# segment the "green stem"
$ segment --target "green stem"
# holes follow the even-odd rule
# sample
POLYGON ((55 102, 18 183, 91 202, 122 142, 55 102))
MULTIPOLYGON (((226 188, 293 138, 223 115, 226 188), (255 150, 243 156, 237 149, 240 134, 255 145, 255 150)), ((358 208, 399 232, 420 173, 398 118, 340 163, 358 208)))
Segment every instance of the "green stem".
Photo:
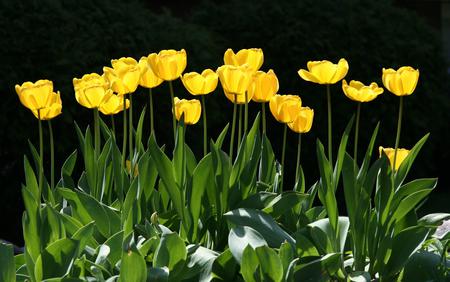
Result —
POLYGON ((112 133, 115 140, 116 131, 115 128, 115 124, 114 115, 111 115, 111 119, 112 133))
POLYGON ((238 127, 238 143, 237 150, 239 151, 240 146, 241 142, 242 126, 242 106, 240 105, 238 105, 239 109, 238 127))
POLYGON ((122 168, 125 169, 126 167, 126 162, 125 164, 126 157, 127 133, 127 123, 126 104, 126 98, 124 94, 123 96, 123 135, 122 154, 122 168))
POLYGON ((94 111, 94 141, 95 147, 94 147, 96 159, 97 160, 100 154, 100 134, 99 117, 99 113, 98 108, 95 108, 94 111))
POLYGON ((266 120, 265 107, 265 103, 261 103, 262 105, 262 122, 263 130, 263 134, 266 134, 266 120))
MULTIPOLYGON (((133 150, 134 150, 133 145, 133 107, 132 98, 133 96, 130 92, 129 97, 130 102, 129 111, 129 129, 128 127, 129 133, 129 150, 130 166, 132 170, 133 168, 133 159, 134 155, 133 150)), ((131 177, 133 176, 133 173, 130 173, 131 177)))
POLYGON ((332 151, 332 118, 331 105, 331 101, 330 86, 331 85, 327 84, 327 100, 328 120, 328 158, 331 164, 333 163, 332 156, 333 156, 332 151))
POLYGON ((54 143, 53 132, 51 122, 51 120, 48 120, 49 135, 50 141, 50 149, 51 167, 51 180, 50 178, 51 184, 51 190, 55 189, 54 188, 54 143))
POLYGON ((280 184, 281 191, 283 191, 284 175, 285 168, 284 164, 285 158, 286 142, 287 136, 287 126, 285 123, 284 125, 283 140, 282 149, 281 166, 282 171, 281 178, 281 186, 280 184))
POLYGON ((248 125, 248 94, 246 90, 245 95, 244 112, 244 137, 247 133, 248 125))
POLYGON ((39 191, 41 195, 42 193, 43 187, 43 157, 44 159, 43 150, 43 136, 42 123, 40 115, 40 109, 38 109, 39 130, 39 140, 40 144, 39 149, 40 158, 39 162, 39 191))
POLYGON ((149 97, 150 119, 150 130, 151 128, 150 134, 154 134, 154 120, 153 107, 153 103, 152 88, 149 88, 149 97))
POLYGON ((295 179, 296 183, 298 182, 300 174, 300 167, 301 149, 301 139, 302 135, 300 132, 298 135, 297 158, 296 167, 296 177, 295 179))
POLYGON ((173 88, 172 81, 169 81, 169 87, 171 98, 172 111, 173 125, 173 131, 174 141, 176 137, 176 122, 175 111, 174 96, 174 92, 173 88))
POLYGON ((396 166, 397 152, 399 144, 401 129, 402 120, 403 110, 403 96, 400 96, 399 107, 399 113, 398 117, 397 130, 395 144, 394 158, 393 165, 393 169, 394 171, 396 166))
POLYGON ((203 118, 202 116, 203 122, 203 146, 204 156, 206 156, 207 152, 207 119, 206 110, 205 95, 203 95, 201 96, 202 108, 202 112, 203 118))
POLYGON ((234 94, 234 98, 233 113, 232 126, 230 144, 230 153, 229 151, 230 160, 231 164, 233 161, 233 148, 234 142, 235 128, 237 109, 237 96, 238 95, 234 94))
POLYGON ((357 159, 358 147, 359 129, 360 116, 361 106, 361 102, 357 102, 356 119, 355 129, 354 146, 354 171, 356 176, 357 174, 357 166, 358 162, 357 159))

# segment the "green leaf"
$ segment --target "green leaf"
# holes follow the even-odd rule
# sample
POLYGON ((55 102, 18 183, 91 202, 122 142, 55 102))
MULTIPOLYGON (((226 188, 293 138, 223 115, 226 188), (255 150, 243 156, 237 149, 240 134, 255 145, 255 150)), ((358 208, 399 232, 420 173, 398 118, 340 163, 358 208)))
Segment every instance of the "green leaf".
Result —
POLYGON ((169 281, 169 271, 167 267, 151 267, 149 270, 148 274, 148 278, 147 282, 164 282, 169 281))
POLYGON ((0 243, 0 281, 11 282, 16 282, 15 268, 14 255, 13 246, 9 244, 0 243))
POLYGON ((280 260, 282 264, 283 271, 286 275, 289 265, 294 258, 294 251, 292 247, 289 243, 285 242, 280 246, 279 250, 279 254, 280 260))
POLYGON ((295 246, 295 241, 288 233, 281 229, 272 217, 261 211, 256 210, 252 209, 241 208, 229 212, 224 215, 228 221, 232 223, 237 225, 248 226, 254 229, 259 232, 271 247, 275 247, 277 248, 286 240, 293 246, 295 246))
POLYGON ((300 205, 304 200, 308 198, 309 194, 304 194, 294 191, 287 191, 283 192, 273 199, 263 211, 270 215, 274 218, 278 218, 286 212, 292 210, 295 206, 300 205))
POLYGON ((109 261, 111 265, 116 265, 117 262, 121 259, 122 253, 122 248, 123 234, 124 234, 123 230, 122 230, 113 235, 104 242, 104 245, 108 246, 110 248, 110 252, 108 256, 108 261, 109 261))
POLYGON ((403 281, 445 281, 449 278, 445 276, 442 270, 443 266, 441 263, 441 257, 437 254, 425 251, 419 251, 413 254, 405 266, 403 274, 403 281))
POLYGON ((145 106, 141 112, 140 116, 136 130, 135 147, 141 154, 144 152, 144 149, 142 141, 142 133, 144 120, 145 116, 146 108, 145 106))
POLYGON ((283 279, 283 266, 281 261, 276 252, 272 249, 267 246, 256 247, 255 251, 259 261, 262 281, 268 281, 281 282, 283 279))
POLYGON ((393 206, 394 208, 394 213, 392 217, 391 218, 392 222, 394 220, 399 221, 418 205, 420 201, 421 201, 434 189, 424 189, 413 193, 406 197, 400 202, 398 206, 393 206))
POLYGON ((412 255, 414 253, 420 248, 422 244, 426 239, 429 233, 429 229, 425 227, 421 226, 413 226, 415 227, 408 228, 402 231, 393 238, 391 255, 388 262, 383 270, 383 273, 385 277, 393 276, 400 272, 407 262, 412 255))
POLYGON ((185 264, 187 257, 187 253, 186 249, 185 244, 181 238, 175 233, 170 233, 166 234, 163 234, 161 238, 160 243, 156 250, 154 258, 154 266, 158 267, 162 267, 167 266, 169 270, 170 276, 171 279, 176 277, 180 272, 185 264))
POLYGON ((59 184, 58 182, 58 187, 61 187, 75 189, 75 183, 71 176, 73 172, 76 163, 77 157, 77 150, 74 150, 65 161, 62 166, 61 171, 61 180, 59 184))
POLYGON ((393 206, 396 206, 401 203, 405 197, 406 197, 418 191, 426 189, 433 189, 436 187, 438 179, 436 178, 426 178, 422 179, 417 179, 410 182, 406 184, 401 186, 395 193, 393 200, 393 206))
POLYGON ((174 149, 173 154, 173 169, 175 177, 176 182, 181 189, 185 185, 186 169, 185 144, 185 128, 183 120, 181 117, 180 122, 178 122, 174 149))
POLYGON ((218 280, 227 281, 233 281, 238 268, 238 266, 230 250, 228 249, 227 249, 221 253, 215 260, 212 267, 212 277, 214 278, 218 278, 218 280))
POLYGON ((259 262, 256 253, 253 248, 249 245, 247 245, 243 251, 242 258, 241 269, 241 273, 243 277, 246 282, 253 282, 260 281, 255 279, 255 273, 257 270, 259 266, 259 262))
POLYGON ((71 239, 65 238, 54 242, 46 247, 36 261, 35 268, 35 274, 36 280, 40 281, 44 279, 50 278, 61 277, 67 274, 70 270, 76 258, 77 254, 78 247, 78 243, 71 239))
POLYGON ((331 253, 305 264, 297 264, 294 269, 294 277, 295 281, 330 281, 330 276, 334 274, 339 268, 341 263, 340 259, 341 255, 340 253, 331 253))
POLYGON ((229 127, 229 123, 227 123, 227 124, 221 132, 215 143, 216 147, 219 149, 223 148, 222 147, 223 142, 225 138, 229 127))
POLYGON ((327 239, 331 242, 335 240, 339 243, 338 248, 339 252, 343 252, 348 231, 349 225, 349 221, 348 217, 341 216, 338 220, 339 227, 339 231, 338 238, 336 238, 333 230, 328 219, 321 219, 312 223, 308 224, 308 227, 310 227, 312 232, 311 237, 318 243, 323 246, 327 246, 325 241, 320 242, 318 241, 324 239, 318 234, 323 234, 316 232, 319 230, 325 234, 327 239))
POLYGON ((362 271, 354 271, 356 272, 351 272, 349 275, 349 281, 356 282, 370 282, 371 280, 371 278, 370 273, 362 271))
POLYGON ((126 282, 139 282, 146 281, 147 277, 147 273, 146 264, 144 259, 137 249, 134 241, 133 234, 130 234, 124 241, 122 251, 122 255, 121 260, 119 281, 126 282))
POLYGON ((424 216, 418 220, 418 224, 420 225, 427 226, 436 226, 436 227, 441 225, 443 220, 446 220, 450 218, 450 213, 432 213, 434 214, 429 214, 424 216))
POLYGON ((228 244, 230 250, 237 262, 241 263, 243 253, 245 248, 249 245, 254 248, 261 246, 267 245, 267 242, 259 232, 252 228, 247 226, 236 226, 231 229, 228 238, 228 244))
POLYGON ((212 268, 214 261, 218 256, 219 254, 207 248, 200 246, 190 245, 192 246, 187 247, 194 250, 188 257, 187 265, 188 269, 187 271, 184 271, 184 278, 191 277, 195 276, 196 281, 204 282, 211 281, 212 275, 212 268))
POLYGON ((333 174, 333 181, 334 191, 336 191, 339 181, 339 176, 340 178, 343 163, 344 157, 346 153, 346 149, 349 136, 351 130, 353 125, 354 117, 355 116, 352 116, 346 127, 344 132, 341 138, 340 144, 339 146, 337 158, 333 174))
POLYGON ((274 182, 275 175, 276 171, 275 164, 275 155, 272 148, 271 144, 267 136, 264 134, 262 138, 262 148, 260 164, 259 173, 259 180, 265 183, 269 184, 273 184, 274 182))

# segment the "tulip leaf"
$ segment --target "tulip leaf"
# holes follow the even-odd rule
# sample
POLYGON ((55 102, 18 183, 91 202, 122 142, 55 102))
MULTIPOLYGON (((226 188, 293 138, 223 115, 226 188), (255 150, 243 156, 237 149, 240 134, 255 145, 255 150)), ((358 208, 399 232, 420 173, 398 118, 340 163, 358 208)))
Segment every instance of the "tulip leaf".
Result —
POLYGON ((310 195, 304 194, 294 191, 287 191, 283 192, 274 198, 263 210, 266 213, 270 215, 274 218, 278 218, 279 217, 288 211, 292 210, 296 205, 301 205, 304 200, 310 195))
POLYGON ((331 275, 333 275, 339 268, 341 263, 340 259, 341 255, 340 253, 329 253, 322 257, 307 263, 303 264, 298 264, 298 260, 294 268, 294 281, 305 281, 303 280, 312 281, 327 281, 331 275))
POLYGON ((219 279, 223 281, 231 281, 235 279, 235 276, 238 269, 238 266, 230 250, 228 249, 227 249, 221 253, 214 261, 212 267, 212 276, 219 279))
POLYGON ((169 281, 169 271, 167 267, 152 267, 149 269, 148 278, 147 282, 165 282, 169 281))
POLYGON ((169 270, 170 279, 175 279, 180 272, 183 268, 185 264, 187 257, 187 253, 186 249, 185 244, 181 238, 175 233, 162 234, 160 242, 155 252, 154 259, 154 266, 158 267, 162 267, 167 266, 169 270))
POLYGON ((275 155, 272 148, 271 144, 268 138, 265 134, 263 134, 262 141, 262 148, 260 164, 259 173, 259 180, 265 183, 269 184, 273 184, 274 182, 275 174, 276 172, 275 155))
POLYGON ((206 282, 211 281, 212 275, 212 267, 215 259, 220 255, 216 252, 204 247, 195 245, 188 246, 188 252, 187 269, 188 270, 184 269, 183 274, 183 278, 186 279, 190 278, 191 279, 195 278, 195 281, 206 282))
POLYGON ((175 147, 173 153, 173 169, 175 177, 175 181, 182 190, 185 184, 186 173, 185 138, 185 128, 183 116, 178 123, 177 127, 175 143, 175 147))
POLYGON ((12 245, 3 243, 0 242, 0 281, 16 282, 15 267, 14 256, 13 247, 12 245))
POLYGON ((346 152, 347 144, 350 132, 352 128, 354 119, 354 115, 352 115, 352 116, 346 127, 342 136, 341 139, 338 151, 337 159, 333 173, 332 183, 334 191, 336 191, 338 185, 344 159, 346 152))
POLYGON ((229 123, 227 123, 227 124, 221 132, 215 143, 216 147, 219 149, 221 149, 222 145, 228 131, 229 125, 229 123))
POLYGON ((395 193, 393 201, 393 206, 396 206, 402 202, 405 198, 413 193, 426 189, 433 189, 436 187, 437 183, 437 178, 427 178, 423 179, 417 179, 410 182, 401 186, 395 193))
POLYGON ((450 213, 432 213, 434 214, 429 214, 424 216, 418 220, 418 224, 420 225, 427 226, 439 226, 441 225, 443 220, 446 220, 450 218, 450 213))
POLYGON ((241 263, 243 253, 245 248, 249 245, 254 248, 265 245, 267 245, 267 242, 259 232, 252 228, 247 226, 236 226, 231 229, 228 238, 228 244, 230 250, 237 262, 241 263))
POLYGON ((246 245, 242 253, 242 262, 240 263, 241 267, 241 273, 245 281, 252 282, 256 282, 260 280, 255 278, 255 274, 259 274, 257 270, 259 266, 258 256, 257 256, 255 251, 251 245, 246 245))
POLYGON ((61 179, 60 183, 58 183, 57 187, 61 187, 75 189, 75 183, 71 176, 75 167, 77 158, 77 150, 74 150, 65 161, 62 166, 61 171, 61 179))
POLYGON ((142 154, 144 151, 144 147, 142 141, 142 135, 144 119, 145 117, 146 107, 145 105, 143 109, 141 112, 137 127, 135 133, 135 148, 138 152, 142 154))
MULTIPOLYGON (((338 248, 339 252, 343 252, 348 231, 350 223, 348 217, 339 216, 339 233, 337 238, 335 238, 334 230, 332 228, 328 219, 321 219, 307 225, 311 231, 311 238, 318 243, 323 246, 327 245, 326 241, 328 240, 332 243, 334 238, 339 243, 338 248), (322 232, 318 232, 319 229, 322 232), (322 236, 325 235, 325 237, 322 236)), ((328 249, 327 252, 331 252, 328 249)))
POLYGON ((255 248, 256 255, 257 255, 260 267, 259 269, 261 274, 262 281, 276 281, 280 282, 283 281, 283 265, 280 258, 274 250, 265 245, 260 247, 255 248))
POLYGON ((133 234, 131 234, 123 241, 122 255, 121 260, 119 281, 126 282, 137 282, 146 281, 147 277, 147 270, 145 261, 137 249, 134 241, 133 234))
POLYGON ((418 191, 411 194, 403 199, 398 205, 399 206, 392 205, 396 209, 395 210, 390 220, 394 220, 399 221, 405 216, 419 204, 419 202, 423 200, 433 189, 424 189, 419 191, 418 191))

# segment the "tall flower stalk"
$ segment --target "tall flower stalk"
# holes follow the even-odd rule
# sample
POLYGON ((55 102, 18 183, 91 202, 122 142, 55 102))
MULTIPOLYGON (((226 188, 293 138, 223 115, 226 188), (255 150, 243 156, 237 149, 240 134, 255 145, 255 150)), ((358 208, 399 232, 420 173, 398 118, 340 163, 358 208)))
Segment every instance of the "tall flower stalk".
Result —
POLYGON ((175 113, 174 96, 174 92, 173 88, 172 81, 169 81, 169 88, 171 101, 172 109, 172 117, 173 131, 173 135, 175 141, 176 135, 176 122, 175 113))
POLYGON ((203 121, 203 155, 206 156, 207 152, 207 120, 206 109, 205 96, 203 95, 202 94, 201 99, 203 115, 202 119, 203 121))
POLYGON ((53 131, 52 127, 51 120, 48 120, 49 135, 50 143, 50 155, 51 167, 50 184, 51 190, 53 190, 55 186, 54 185, 54 178, 55 180, 54 171, 54 165, 55 167, 54 161, 55 157, 54 156, 54 142, 53 131))
POLYGON ((233 150, 235 130, 236 119, 237 111, 237 95, 235 94, 233 94, 234 98, 233 109, 232 128, 231 131, 230 148, 229 150, 230 162, 233 162, 233 150))
POLYGON ((397 157, 397 153, 399 145, 401 130, 402 121, 403 109, 403 97, 401 96, 399 100, 399 111, 397 125, 397 129, 395 143, 395 148, 393 166, 395 169, 396 165, 397 157))
POLYGON ((155 134, 154 125, 154 117, 153 100, 152 90, 153 89, 149 88, 149 104, 150 126, 150 132, 151 134, 155 134))
POLYGON ((38 114, 39 140, 39 157, 40 155, 39 162, 39 169, 38 178, 39 176, 38 184, 40 193, 42 193, 43 187, 43 161, 44 157, 43 142, 43 133, 41 115, 41 109, 39 109, 37 110, 38 114))
POLYGON ((332 149, 332 116, 331 101, 330 86, 331 85, 327 84, 327 102, 328 122, 328 158, 331 164, 332 162, 333 164, 332 156, 333 158, 332 149))
POLYGON ((358 148, 359 130, 360 117, 361 107, 361 103, 359 102, 357 103, 356 116, 355 130, 354 143, 354 155, 353 153, 354 161, 354 167, 355 173, 356 173, 358 161, 357 154, 358 156, 358 148))

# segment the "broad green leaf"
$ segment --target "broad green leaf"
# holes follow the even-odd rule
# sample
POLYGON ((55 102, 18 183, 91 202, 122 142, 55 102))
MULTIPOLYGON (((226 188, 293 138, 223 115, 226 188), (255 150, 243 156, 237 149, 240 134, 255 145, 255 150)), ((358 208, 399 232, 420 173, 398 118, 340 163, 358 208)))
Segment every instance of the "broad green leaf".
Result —
POLYGON ((349 275, 349 281, 354 282, 368 282, 372 281, 371 278, 370 273, 362 271, 354 271, 356 272, 351 272, 349 275))
POLYGON ((227 133, 229 127, 229 123, 227 123, 227 124, 221 132, 215 143, 216 147, 220 149, 221 149, 222 145, 227 133))
POLYGON ((23 187, 21 191, 22 191, 22 197, 24 202, 25 210, 22 220, 22 224, 24 239, 27 243, 25 247, 28 251, 28 253, 32 261, 36 261, 40 253, 41 247, 41 243, 40 238, 38 234, 40 234, 40 229, 41 221, 39 212, 39 208, 40 200, 35 199, 33 195, 27 188, 23 187))
MULTIPOLYGON (((313 239, 318 239, 322 237, 315 237, 315 230, 320 229, 332 243, 334 239, 339 243, 338 250, 341 252, 343 252, 348 231, 349 225, 349 221, 348 217, 341 216, 338 220, 339 228, 339 234, 338 238, 335 238, 334 230, 332 228, 328 219, 321 219, 312 223, 308 224, 311 229, 313 239)), ((321 245, 326 245, 324 241, 321 245)))
POLYGON ((213 265, 212 266, 212 277, 216 279, 213 280, 229 281, 231 281, 236 278, 235 277, 238 267, 237 263, 229 249, 227 249, 221 253, 214 261, 213 265))
POLYGON ((352 116, 346 127, 341 139, 338 151, 337 158, 335 166, 333 173, 333 181, 334 191, 336 191, 341 173, 344 157, 346 153, 347 144, 350 132, 352 128, 354 119, 354 116, 352 116))
POLYGON ((295 191, 287 191, 283 192, 276 197, 265 207, 263 211, 275 218, 279 217, 286 212, 292 210, 296 206, 301 204, 309 195, 300 193, 295 191))
POLYGON ((243 253, 245 248, 249 245, 254 248, 261 246, 267 245, 267 242, 259 232, 252 228, 247 226, 236 226, 231 229, 228 238, 228 245, 231 252, 236 260, 241 263, 243 253))
POLYGON ((396 206, 402 202, 405 198, 413 193, 426 189, 433 189, 436 187, 438 179, 436 178, 426 178, 422 179, 416 179, 406 184, 401 186, 395 193, 393 201, 393 206, 396 206))
POLYGON ((182 269, 185 264, 187 257, 187 253, 185 244, 181 238, 175 233, 170 233, 168 234, 163 234, 161 238, 160 243, 155 253, 154 260, 154 266, 158 267, 162 267, 167 266, 170 274, 170 278, 175 278, 179 273, 182 269))
POLYGON ((142 154, 144 151, 144 149, 142 141, 142 135, 144 119, 145 117, 146 108, 145 106, 141 112, 140 116, 136 130, 135 141, 135 147, 138 152, 142 154))
POLYGON ((243 250, 241 266, 241 270, 240 270, 243 277, 246 282, 256 282, 260 280, 255 279, 255 273, 257 270, 259 266, 258 256, 256 254, 255 250, 249 245, 247 245, 243 250))
POLYGON ((279 227, 275 220, 264 212, 252 209, 241 208, 229 212, 224 215, 228 221, 232 223, 237 225, 248 226, 254 229, 260 233, 267 242, 269 246, 277 248, 286 240, 293 246, 295 246, 295 241, 289 234, 279 227))
POLYGON ((165 282, 169 281, 169 271, 167 267, 151 267, 148 272, 148 278, 147 282, 165 282))
POLYGON ((411 194, 403 199, 398 205, 393 207, 394 213, 392 217, 391 220, 394 220, 399 221, 418 205, 420 201, 421 201, 434 189, 425 189, 418 191, 411 194))
POLYGON ((26 156, 24 156, 24 160, 25 180, 25 186, 32 195, 35 200, 40 202, 41 194, 39 190, 37 177, 36 176, 26 156))
POLYGON ((197 246, 191 245, 190 248, 195 250, 188 256, 187 265, 188 270, 183 272, 184 279, 187 279, 189 277, 195 277, 196 281, 206 282, 211 281, 212 275, 212 268, 214 261, 218 256, 219 254, 207 248, 201 246, 197 246))
POLYGON ((185 184, 186 173, 185 138, 185 127, 184 122, 182 117, 177 125, 176 137, 175 142, 175 147, 173 153, 173 172, 175 176, 175 180, 180 188, 183 188, 185 184))
POLYGON ((403 274, 403 281, 445 281, 449 277, 445 277, 445 272, 444 266, 441 262, 441 257, 437 254, 425 251, 419 251, 414 254, 410 258, 405 266, 403 274))
POLYGON ((289 243, 285 242, 280 246, 279 250, 279 254, 280 260, 282 264, 283 269, 283 273, 286 275, 289 265, 294 258, 294 251, 292 247, 289 243))
POLYGON ((240 208, 249 208, 262 210, 271 203, 273 199, 277 197, 277 193, 268 192, 262 191, 261 191, 254 194, 249 195, 249 196, 238 204, 239 209, 240 208))
POLYGON ((14 254, 13 247, 12 245, 3 243, 0 242, 0 281, 11 282, 16 282, 15 267, 14 254))
POLYGON ((61 171, 61 180, 59 184, 58 183, 58 187, 61 187, 75 189, 75 183, 71 176, 75 167, 76 162, 77 158, 77 150, 74 150, 65 161, 62 166, 61 171))
POLYGON ((273 184, 274 182, 275 174, 276 170, 275 165, 275 155, 269 140, 267 136, 264 134, 262 138, 262 147, 261 158, 260 162, 259 175, 258 179, 263 182, 267 184, 273 184))
POLYGON ((121 259, 122 253, 122 248, 123 234, 124 234, 123 230, 122 230, 113 235, 104 242, 104 245, 108 246, 110 250, 110 252, 108 256, 108 261, 109 261, 111 265, 116 265, 117 262, 121 259))
POLYGON ((330 276, 333 275, 340 266, 341 262, 340 261, 341 254, 337 253, 330 253, 320 258, 305 264, 297 264, 294 268, 294 281, 330 281, 330 276))
POLYGON ((429 214, 424 216, 418 220, 418 224, 420 225, 429 226, 437 226, 441 225, 443 220, 446 220, 450 218, 450 213, 432 213, 434 214, 429 214))
POLYGON ((146 281, 147 277, 147 270, 145 261, 137 249, 134 241, 133 234, 131 234, 124 240, 123 244, 121 260, 119 281, 126 282, 139 282, 146 281))
POLYGON ((38 281, 49 278, 61 277, 67 274, 70 270, 77 256, 78 244, 77 242, 73 240, 68 238, 64 238, 54 242, 46 247, 36 261, 35 268, 35 276, 38 281))
POLYGON ((259 261, 260 267, 261 276, 263 279, 263 281, 270 281, 281 282, 283 279, 283 265, 279 257, 275 251, 267 246, 256 247, 255 251, 259 261))
POLYGON ((80 256, 85 247, 86 247, 89 243, 90 247, 96 248, 98 244, 93 237, 94 230, 95 224, 96 223, 92 222, 88 224, 81 227, 72 237, 72 239, 78 241, 78 250, 77 257, 80 256))

